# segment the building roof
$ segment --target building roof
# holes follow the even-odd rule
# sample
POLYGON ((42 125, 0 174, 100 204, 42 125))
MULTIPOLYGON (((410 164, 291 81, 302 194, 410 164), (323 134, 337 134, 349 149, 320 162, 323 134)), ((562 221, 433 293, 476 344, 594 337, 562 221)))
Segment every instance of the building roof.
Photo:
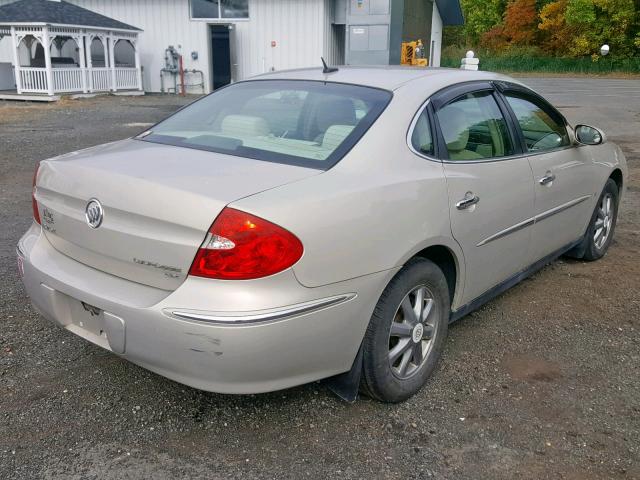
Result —
POLYGON ((428 78, 433 81, 433 85, 440 84, 451 84, 465 81, 482 80, 504 80, 509 78, 494 73, 481 71, 469 71, 458 69, 444 68, 400 66, 396 65, 390 66, 340 66, 337 72, 324 74, 321 65, 315 68, 306 68, 273 72, 260 75, 247 80, 305 80, 353 84, 389 90, 396 90, 415 80, 428 78))
POLYGON ((460 0, 435 0, 442 19, 444 25, 460 25, 464 24, 464 19, 461 7, 460 0))
POLYGON ((72 4, 65 1, 51 0, 20 0, 0 7, 0 24, 39 23, 54 25, 68 25, 118 30, 141 31, 140 29, 92 11, 72 4))

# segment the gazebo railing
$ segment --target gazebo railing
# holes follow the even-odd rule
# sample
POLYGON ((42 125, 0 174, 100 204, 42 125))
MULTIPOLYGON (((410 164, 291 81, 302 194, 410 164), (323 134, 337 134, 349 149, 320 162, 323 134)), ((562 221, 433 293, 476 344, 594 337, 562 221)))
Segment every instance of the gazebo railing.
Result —
POLYGON ((47 93, 48 89, 47 74, 46 68, 22 67, 19 69, 22 88, 22 91, 29 93, 47 93))
POLYGON ((83 90, 83 69, 79 68, 56 68, 52 69, 53 85, 54 92, 58 92, 62 93, 69 92, 77 92, 83 90))
POLYGON ((89 73, 92 77, 93 91, 107 91, 112 88, 112 84, 111 69, 104 67, 100 67, 96 68, 92 68, 89 73))
MULTIPOLYGON (((113 83, 113 76, 112 69, 107 67, 97 67, 86 69, 76 67, 70 68, 52 68, 53 93, 82 92, 84 88, 91 92, 101 92, 113 90, 130 90, 139 89, 139 70, 134 67, 115 67, 115 89, 113 83), (86 78, 83 84, 83 74, 86 78)), ((19 67, 21 90, 26 93, 48 93, 47 68, 29 67, 19 67)))
POLYGON ((134 89, 138 88, 138 69, 129 67, 116 67, 116 89, 134 89))

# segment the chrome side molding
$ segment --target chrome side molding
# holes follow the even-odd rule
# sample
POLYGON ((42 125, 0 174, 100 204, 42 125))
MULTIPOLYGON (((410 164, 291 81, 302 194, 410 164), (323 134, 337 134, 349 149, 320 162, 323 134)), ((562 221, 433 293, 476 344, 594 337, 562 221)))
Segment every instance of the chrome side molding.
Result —
POLYGON ((314 312, 341 304, 356 298, 357 294, 353 293, 349 293, 292 305, 278 309, 274 309, 264 312, 260 312, 244 314, 230 313, 229 314, 200 312, 168 309, 162 311, 169 316, 179 319, 221 325, 239 325, 270 322, 277 321, 314 312))
POLYGON ((479 247, 485 245, 493 241, 504 237, 534 224, 535 222, 535 217, 531 218, 498 232, 491 236, 483 240, 475 246, 479 247))
POLYGON ((549 210, 540 214, 535 217, 535 221, 536 223, 568 209, 591 198, 594 195, 587 195, 575 199, 571 201, 559 206, 549 210))
POLYGON ((478 243, 475 247, 480 247, 500 238, 502 238, 510 234, 544 220, 554 215, 564 211, 589 199, 593 196, 591 195, 585 195, 566 203, 553 208, 505 229, 494 234, 478 243))

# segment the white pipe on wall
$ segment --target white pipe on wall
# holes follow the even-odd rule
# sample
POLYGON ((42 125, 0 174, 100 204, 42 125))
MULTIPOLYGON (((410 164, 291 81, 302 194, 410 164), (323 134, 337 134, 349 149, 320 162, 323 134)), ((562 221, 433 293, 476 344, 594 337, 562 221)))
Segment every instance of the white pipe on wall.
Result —
POLYGON ((433 2, 433 8, 432 21, 430 45, 429 66, 439 67, 441 63, 442 36, 443 34, 443 24, 436 2, 433 2))

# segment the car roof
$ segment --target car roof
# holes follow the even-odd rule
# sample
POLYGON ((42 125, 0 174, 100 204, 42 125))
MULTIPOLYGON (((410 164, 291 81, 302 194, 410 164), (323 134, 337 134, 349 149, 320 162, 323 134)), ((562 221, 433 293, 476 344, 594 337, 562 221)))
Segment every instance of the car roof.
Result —
POLYGON ((326 81, 359 85, 391 90, 395 90, 410 82, 421 79, 432 79, 438 84, 454 84, 464 82, 482 80, 503 80, 514 81, 508 77, 489 72, 477 71, 470 71, 448 68, 397 66, 340 66, 336 72, 325 74, 322 67, 287 70, 267 73, 252 78, 256 80, 303 80, 326 81))

